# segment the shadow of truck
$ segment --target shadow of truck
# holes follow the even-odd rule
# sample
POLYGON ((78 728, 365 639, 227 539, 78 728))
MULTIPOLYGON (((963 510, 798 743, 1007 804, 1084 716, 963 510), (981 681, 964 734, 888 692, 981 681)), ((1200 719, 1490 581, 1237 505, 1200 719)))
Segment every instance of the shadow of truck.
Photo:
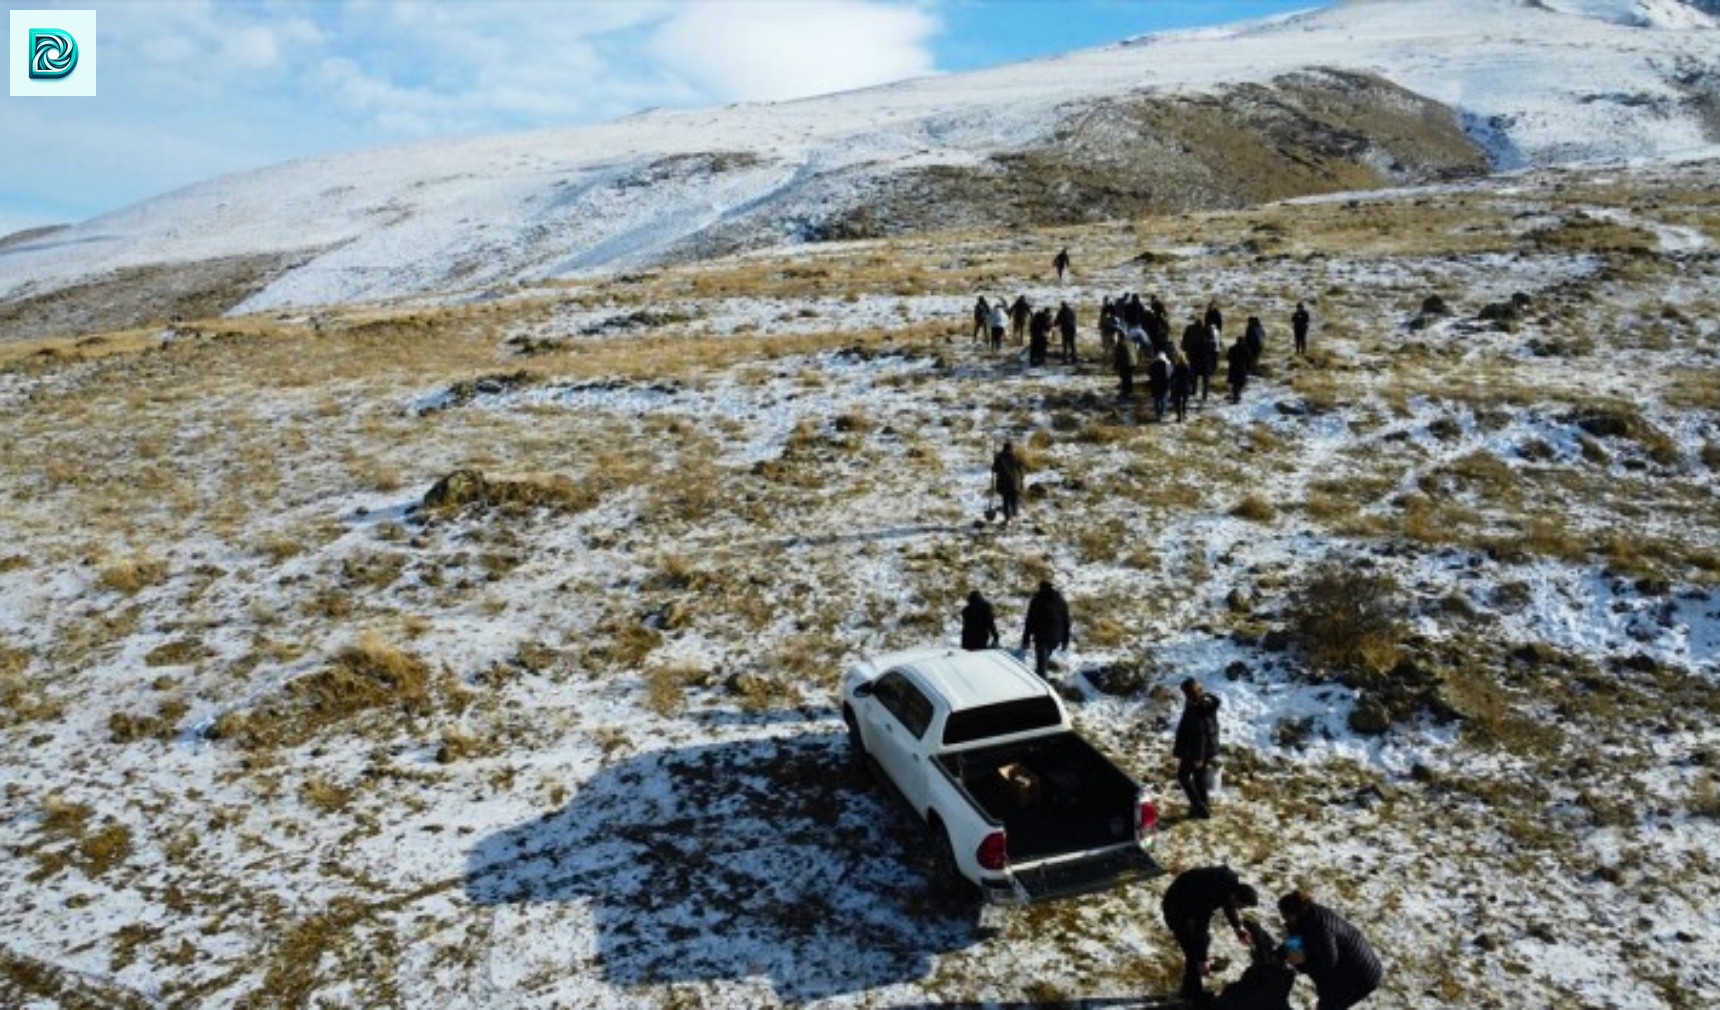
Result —
POLYGON ((476 905, 584 901, 592 910, 602 971, 609 984, 627 987, 768 976, 780 1000, 796 1003, 921 978, 930 972, 933 954, 968 947, 982 939, 974 910, 958 911, 932 902, 919 858, 927 843, 920 827, 873 788, 850 760, 844 738, 833 734, 737 742, 651 752, 619 762, 582 784, 566 808, 482 839, 469 853, 465 891, 476 905))

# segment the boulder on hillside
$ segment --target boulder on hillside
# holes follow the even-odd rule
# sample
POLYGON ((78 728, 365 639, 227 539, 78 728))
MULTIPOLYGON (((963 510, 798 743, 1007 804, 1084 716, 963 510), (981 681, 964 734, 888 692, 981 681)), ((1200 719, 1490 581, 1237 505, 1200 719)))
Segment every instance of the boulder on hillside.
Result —
POLYGON ((428 512, 446 514, 472 507, 541 507, 570 512, 582 511, 596 504, 597 492, 576 484, 566 476, 512 480, 491 480, 475 469, 460 469, 445 475, 428 490, 418 508, 428 512))

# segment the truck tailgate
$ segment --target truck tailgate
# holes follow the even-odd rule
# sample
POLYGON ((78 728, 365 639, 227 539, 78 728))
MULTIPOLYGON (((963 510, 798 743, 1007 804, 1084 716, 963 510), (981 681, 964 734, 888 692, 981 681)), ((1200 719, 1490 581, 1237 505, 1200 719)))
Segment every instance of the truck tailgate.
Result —
POLYGON ((1125 883, 1157 877, 1166 872, 1151 855, 1136 845, 1130 844, 1071 859, 1053 860, 1011 868, 1013 876, 1026 892, 1030 901, 1043 901, 1099 891, 1125 883))

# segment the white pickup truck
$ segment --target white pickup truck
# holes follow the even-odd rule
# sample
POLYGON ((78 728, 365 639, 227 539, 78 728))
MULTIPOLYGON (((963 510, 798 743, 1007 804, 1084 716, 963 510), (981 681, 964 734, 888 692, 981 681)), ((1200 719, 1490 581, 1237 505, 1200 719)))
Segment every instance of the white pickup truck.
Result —
POLYGON ((1157 835, 1157 809, 1141 785, 1073 731, 1065 707, 1053 689, 1009 652, 927 648, 881 656, 858 663, 844 674, 841 710, 856 757, 871 763, 928 827, 943 882, 966 880, 989 903, 1024 903, 1085 893, 1164 873, 1151 854, 1157 835))

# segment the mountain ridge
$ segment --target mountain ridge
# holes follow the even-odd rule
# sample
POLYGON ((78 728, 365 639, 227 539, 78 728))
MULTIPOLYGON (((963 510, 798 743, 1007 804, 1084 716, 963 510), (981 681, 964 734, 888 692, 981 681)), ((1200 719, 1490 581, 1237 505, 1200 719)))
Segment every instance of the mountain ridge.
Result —
MULTIPOLYGON (((278 266, 222 290, 228 311, 266 311, 488 286, 820 239, 876 237, 932 228, 1064 224, 1093 218, 1230 206, 1254 200, 1438 180, 1465 173, 1624 158, 1711 157, 1720 146, 1720 36, 1705 10, 1673 0, 1539 0, 1509 7, 1463 0, 1373 0, 1215 28, 1160 33, 1029 62, 787 102, 646 112, 607 123, 319 155, 202 182, 34 239, 0 244, 0 335, 41 334, 84 317, 45 311, 68 291, 141 267, 274 258, 278 266), (1274 106, 1294 120, 1308 101, 1326 109, 1327 127, 1389 113, 1382 135, 1400 135, 1408 121, 1429 123, 1427 164, 1379 151, 1364 129, 1335 127, 1323 138, 1305 130, 1308 148, 1277 143, 1260 110, 1274 106), (1070 137, 1093 131, 1134 132, 1151 161, 1082 185, 1084 165, 1071 158, 1070 137), (1204 167, 1190 138, 1164 124, 1202 110, 1227 128, 1209 146, 1270 153, 1251 174, 1204 167), (1308 76, 1369 81, 1368 88, 1332 85, 1311 99, 1308 76), (1260 185, 1258 178, 1300 180, 1296 187, 1260 185), (1322 150, 1323 172, 1303 165, 1322 150)), ((1121 147, 1110 141, 1106 165, 1121 161, 1121 147)))

